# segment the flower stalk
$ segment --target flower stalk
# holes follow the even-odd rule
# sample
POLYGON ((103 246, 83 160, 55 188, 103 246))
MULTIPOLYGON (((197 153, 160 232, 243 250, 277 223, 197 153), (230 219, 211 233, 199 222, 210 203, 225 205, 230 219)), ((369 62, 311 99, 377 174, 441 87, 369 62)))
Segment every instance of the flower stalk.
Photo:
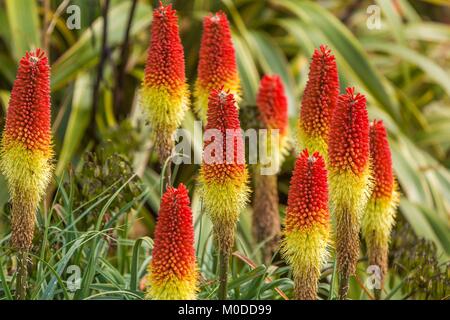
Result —
POLYGON ((329 161, 328 165, 330 189, 330 197, 331 211, 334 216, 336 241, 337 267, 340 279, 339 294, 340 299, 345 299, 348 292, 348 283, 350 276, 355 274, 360 249, 359 236, 362 213, 366 204, 370 189, 369 142, 369 123, 365 96, 355 92, 353 88, 347 88, 346 93, 339 96, 338 103, 332 118, 329 139, 329 161))
MULTIPOLYGON (((281 236, 281 232, 278 201, 278 193, 277 178, 276 174, 265 174, 261 171, 263 164, 256 165, 254 176, 255 184, 255 191, 252 221, 254 237, 258 244, 263 242, 262 251, 262 256, 263 260, 267 265, 271 262, 273 255, 278 249, 281 236)), ((271 161, 275 161, 276 172, 278 172, 287 149, 288 126, 287 101, 283 84, 278 75, 265 75, 261 81, 256 100, 261 122, 263 128, 268 130, 267 141, 272 142, 271 137, 273 131, 277 130, 279 134, 279 140, 269 144, 258 146, 261 148, 267 148, 267 155, 271 156, 271 161)))
POLYGON ((51 129, 50 88, 50 69, 46 55, 40 48, 35 51, 29 52, 20 60, 17 74, 11 94, 6 120, 6 124, 1 143, 1 150, 0 169, 6 178, 12 205, 11 234, 11 245, 18 253, 18 263, 16 283, 16 297, 21 300, 26 299, 27 285, 28 254, 32 247, 32 242, 34 234, 36 211, 50 181, 53 168, 51 161, 53 156, 51 129))
POLYGON ((219 299, 226 299, 227 293, 227 281, 229 260, 234 243, 235 231, 239 216, 248 199, 249 189, 247 185, 248 179, 242 136, 234 94, 221 90, 213 90, 209 98, 208 117, 206 132, 213 135, 205 136, 203 160, 200 171, 199 179, 204 207, 213 224, 213 234, 218 247, 219 259, 219 299))
POLYGON ((384 281, 388 268, 388 253, 390 236, 395 220, 395 215, 399 200, 398 188, 393 171, 390 147, 388 142, 386 130, 382 121, 374 120, 370 126, 370 155, 372 170, 373 189, 364 212, 362 223, 362 233, 367 246, 369 265, 378 266, 380 272, 379 287, 374 289, 375 296, 379 298, 382 289, 384 285, 384 281))
POLYGON ((306 149, 298 156, 295 166, 288 195, 288 205, 286 213, 285 230, 284 229, 285 238, 282 245, 282 253, 286 260, 291 266, 294 279, 294 298, 300 300, 316 300, 321 267, 326 260, 327 255, 327 247, 330 237, 330 218, 328 206, 328 196, 327 173, 323 157, 317 152, 310 155, 306 149))
POLYGON ((189 91, 186 83, 184 53, 178 29, 178 18, 175 11, 171 5, 163 6, 160 1, 160 6, 154 10, 151 31, 151 41, 149 46, 144 78, 141 86, 139 102, 148 123, 152 129, 151 139, 156 147, 161 166, 165 163, 172 153, 174 145, 174 135, 182 120, 189 104, 189 91))

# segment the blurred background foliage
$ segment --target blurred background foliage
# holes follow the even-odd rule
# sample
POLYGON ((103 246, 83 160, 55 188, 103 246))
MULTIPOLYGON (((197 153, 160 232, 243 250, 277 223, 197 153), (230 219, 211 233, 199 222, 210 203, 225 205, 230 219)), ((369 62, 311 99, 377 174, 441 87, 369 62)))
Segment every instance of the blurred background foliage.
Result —
MULTIPOLYGON (((148 131, 136 103, 136 94, 143 75, 154 0, 0 0, 0 124, 2 129, 18 61, 25 51, 41 46, 49 53, 52 71, 52 106, 56 172, 54 182, 38 216, 38 229, 34 251, 37 268, 32 275, 32 298, 46 299, 142 298, 139 283, 150 257, 153 230, 161 192, 160 168, 148 140, 148 131), (81 289, 73 293, 66 289, 66 267, 77 264, 82 270, 81 289), (67 23, 79 7, 81 29, 70 29, 67 23)), ((173 0, 173 5, 180 17, 180 31, 185 50, 187 78, 191 86, 195 82, 202 21, 207 12, 222 10, 227 13, 231 24, 244 97, 241 107, 244 111, 255 104, 255 96, 261 76, 266 73, 278 73, 286 85, 293 138, 303 89, 306 83, 310 57, 315 47, 326 43, 336 55, 342 90, 347 86, 354 86, 367 95, 370 117, 384 119, 389 131, 395 169, 402 192, 398 223, 394 234, 390 277, 385 294, 386 298, 448 298, 449 276, 447 268, 450 251, 450 8, 448 0, 303 1, 299 0, 173 0), (381 14, 381 29, 368 28, 367 21, 372 13, 367 12, 369 5, 376 5, 381 14)), ((237 251, 233 260, 230 296, 237 299, 283 299, 293 291, 288 269, 276 256, 272 266, 264 266, 251 235, 251 205, 239 222, 237 251)), ((202 271, 200 298, 214 297, 217 284, 214 280, 216 263, 211 236, 211 224, 203 214, 196 188, 197 165, 180 165, 173 169, 175 183, 184 182, 190 190, 196 230, 198 263, 202 271)), ((8 195, 4 180, 0 177, 0 297, 11 298, 14 263, 8 255, 9 215, 8 195)), ((298 150, 293 150, 284 165, 279 177, 280 209, 283 216, 294 157, 298 150)), ((319 296, 326 299, 335 297, 333 261, 324 268, 319 296)), ((351 299, 372 298, 364 284, 366 263, 363 256, 358 276, 351 286, 351 299)), ((189 112, 182 126, 193 133, 195 114, 189 112)), ((194 150, 201 150, 201 139, 192 140, 194 150)))

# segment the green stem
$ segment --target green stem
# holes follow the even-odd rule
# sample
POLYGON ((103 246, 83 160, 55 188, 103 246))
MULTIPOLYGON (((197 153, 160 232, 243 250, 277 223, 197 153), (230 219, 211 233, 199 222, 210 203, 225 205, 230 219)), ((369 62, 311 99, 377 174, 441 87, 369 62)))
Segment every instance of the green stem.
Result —
POLYGON ((19 300, 26 300, 28 280, 27 277, 28 277, 27 260, 27 251, 23 250, 19 250, 17 257, 17 266, 16 289, 16 299, 19 300))
POLYGON ((171 164, 170 162, 167 168, 166 167, 165 178, 165 190, 168 187, 172 185, 172 175, 171 164))
POLYGON ((219 283, 218 296, 219 300, 226 300, 227 298, 228 271, 229 265, 229 255, 228 251, 224 250, 221 247, 219 250, 219 283))
MULTIPOLYGON (((162 178, 161 185, 161 196, 167 188, 167 187, 172 185, 172 180, 171 182, 172 176, 172 167, 171 169, 172 163, 172 147, 167 148, 165 147, 160 147, 158 150, 158 154, 160 162, 162 168, 161 177, 162 178)), ((165 144, 168 144, 172 145, 174 141, 170 140, 165 144)))
POLYGON ((346 300, 348 294, 349 286, 349 276, 346 272, 345 274, 341 274, 339 278, 339 299, 342 300, 346 300))
POLYGON ((381 300, 381 294, 382 290, 378 289, 374 289, 374 294, 375 300, 381 300))

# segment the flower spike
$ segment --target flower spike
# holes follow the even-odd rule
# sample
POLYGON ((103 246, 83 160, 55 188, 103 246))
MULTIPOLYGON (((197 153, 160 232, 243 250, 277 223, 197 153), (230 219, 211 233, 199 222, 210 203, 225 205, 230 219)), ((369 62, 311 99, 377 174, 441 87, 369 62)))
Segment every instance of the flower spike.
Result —
POLYGON ((151 28, 151 40, 145 69, 145 73, 140 92, 140 103, 148 122, 152 128, 152 140, 158 147, 160 162, 164 163, 171 153, 173 148, 173 135, 180 124, 188 107, 189 93, 185 77, 185 70, 184 53, 179 34, 178 25, 178 18, 175 11, 171 5, 163 6, 160 1, 160 6, 153 11, 153 20, 151 28))
POLYGON ((279 150, 280 165, 287 150, 288 122, 288 109, 287 100, 283 83, 278 75, 268 76, 270 75, 266 75, 262 78, 256 99, 258 109, 260 113, 260 117, 264 127, 270 130, 279 130, 280 138, 278 150, 279 150))
POLYGON ((369 144, 369 123, 365 96, 354 92, 354 88, 347 88, 346 94, 340 95, 337 106, 333 114, 329 138, 329 159, 328 166, 329 174, 331 210, 336 220, 336 239, 337 265, 341 278, 340 297, 345 298, 347 294, 349 277, 354 274, 359 256, 359 240, 360 222, 370 189, 369 144))
POLYGON ((178 188, 168 187, 161 200, 161 204, 155 231, 155 238, 152 259, 148 267, 149 271, 147 282, 148 288, 146 298, 158 300, 192 300, 196 298, 197 286, 197 271, 194 244, 194 234, 192 212, 190 206, 190 201, 187 189, 182 183, 178 188))
POLYGON ((237 69, 237 63, 228 20, 225 13, 220 11, 215 14, 210 14, 203 19, 203 31, 200 48, 198 70, 198 78, 195 84, 194 97, 195 95, 195 109, 201 120, 205 123, 207 119, 208 100, 211 90, 221 88, 226 91, 235 95, 235 100, 239 101, 240 86, 240 82, 237 69))
POLYGON ((390 234, 395 221, 395 215, 399 200, 398 190, 396 181, 394 177, 390 148, 388 143, 386 130, 382 121, 374 120, 370 126, 370 155, 372 167, 372 171, 373 189, 364 213, 362 223, 362 233, 365 239, 367 246, 369 261, 369 265, 374 265, 379 266, 381 273, 381 282, 382 284, 388 268, 388 251, 390 234))
POLYGON ((304 93, 302 101, 299 123, 299 141, 302 148, 307 148, 311 151, 317 151, 325 157, 326 161, 328 157, 328 138, 333 110, 335 109, 339 94, 339 82, 337 68, 335 58, 326 46, 322 45, 320 48, 315 50, 313 55, 308 77, 308 81, 304 93))
POLYGON ((41 200, 50 181, 53 168, 51 161, 53 154, 51 130, 50 83, 50 69, 46 55, 40 48, 33 52, 28 52, 20 61, 18 70, 11 94, 4 133, 1 144, 1 152, 0 168, 7 181, 12 203, 12 232, 11 241, 12 247, 19 251, 18 273, 17 280, 17 293, 19 299, 24 299, 26 294, 26 255, 31 248, 34 231, 35 212, 41 200))
POLYGON ((318 281, 320 276, 320 270, 327 256, 327 247, 330 237, 330 218, 328 206, 328 196, 327 173, 323 157, 317 152, 310 155, 306 149, 298 156, 289 188, 285 227, 285 237, 282 247, 283 255, 292 268, 295 286, 294 290, 296 299, 307 300, 317 300, 318 281))
MULTIPOLYGON (((278 75, 265 75, 261 80, 256 100, 263 128, 268 129, 267 144, 267 155, 275 160, 276 172, 282 164, 282 159, 287 151, 288 129, 288 124, 287 101, 283 84, 278 75), (273 130, 278 130, 279 136, 279 140, 272 141, 272 136, 273 130)), ((277 178, 276 174, 262 174, 261 163, 255 170, 254 178, 255 180, 255 193, 253 209, 253 232, 257 243, 264 243, 262 249, 263 259, 266 263, 270 263, 273 255, 278 248, 281 234, 280 221, 278 203, 278 195, 277 178)), ((259 148, 265 148, 261 144, 259 148)))
POLYGON ((284 137, 287 133, 288 125, 287 104, 287 100, 283 83, 278 75, 264 75, 261 80, 256 100, 257 101, 257 105, 261 115, 261 119, 266 128, 280 130, 280 134, 284 137))
POLYGON ((219 298, 226 299, 226 289, 228 262, 234 242, 235 228, 241 211, 247 202, 249 190, 247 185, 248 175, 245 163, 243 142, 235 99, 233 94, 220 90, 213 90, 209 98, 208 117, 205 134, 204 152, 203 161, 200 171, 199 179, 203 201, 205 209, 213 224, 214 237, 218 245, 221 271, 220 278, 219 298))
POLYGON ((232 247, 234 238, 234 229, 240 212, 247 200, 249 191, 247 186, 248 174, 243 158, 243 143, 237 109, 235 105, 234 95, 221 90, 213 90, 210 95, 208 111, 208 120, 205 132, 217 130, 218 137, 205 142, 204 147, 205 152, 199 179, 202 185, 202 193, 206 210, 215 226, 217 238, 226 251, 230 251, 232 247), (209 160, 205 150, 215 142, 221 140, 224 146, 219 146, 212 152, 216 157, 217 161, 209 160))

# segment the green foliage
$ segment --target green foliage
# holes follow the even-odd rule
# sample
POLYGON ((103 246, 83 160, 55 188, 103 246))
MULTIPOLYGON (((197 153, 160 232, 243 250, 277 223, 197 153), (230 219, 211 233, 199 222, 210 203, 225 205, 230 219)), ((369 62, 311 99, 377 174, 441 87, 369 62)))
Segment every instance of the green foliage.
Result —
POLYGON ((449 296, 450 280, 450 262, 440 263, 436 246, 432 241, 416 236, 408 223, 401 219, 393 234, 393 242, 391 246, 392 264, 395 270, 404 280, 401 291, 409 297, 417 299, 443 299, 449 296))
MULTIPOLYGON (((376 1, 382 11, 382 30, 368 30, 366 8, 374 1, 358 1, 349 13, 344 1, 254 0, 172 1, 179 13, 181 35, 185 49, 187 78, 191 87, 195 80, 200 34, 202 17, 209 11, 225 10, 230 19, 243 91, 242 114, 243 126, 253 126, 255 97, 261 75, 265 73, 279 73, 287 88, 291 128, 293 137, 300 101, 307 77, 309 59, 314 48, 323 43, 330 46, 337 59, 342 88, 353 85, 368 96, 370 117, 383 119, 388 128, 395 169, 402 195, 399 213, 405 221, 397 227, 393 244, 393 266, 383 296, 390 299, 418 298, 439 299, 449 296, 441 286, 448 286, 448 257, 450 253, 449 211, 450 205, 450 90, 448 46, 450 42, 450 26, 433 18, 438 10, 449 12, 444 0, 426 4, 414 0, 376 1)), ((147 1, 138 1, 129 34, 130 50, 125 62, 125 79, 123 87, 117 87, 117 74, 132 0, 111 1, 105 66, 97 113, 93 113, 93 88, 100 56, 103 19, 99 5, 87 8, 84 1, 78 1, 82 11, 82 30, 70 30, 67 26, 65 9, 55 14, 62 1, 49 0, 51 17, 55 27, 49 38, 50 49, 54 143, 57 152, 55 182, 37 217, 37 226, 32 259, 34 266, 30 279, 30 299, 143 299, 140 283, 151 255, 153 230, 160 199, 161 169, 148 141, 148 128, 143 125, 135 97, 143 72, 149 39, 152 8, 147 1), (71 293, 67 283, 70 265, 79 266, 81 273, 81 289, 71 293), (116 91, 122 92, 121 105, 115 103, 116 91), (92 131, 99 139, 99 145, 94 146, 92 131)), ((43 0, 7 0, 0 2, 0 122, 2 128, 18 61, 25 51, 41 45, 48 26, 44 20, 43 0)), ((280 299, 291 296, 293 285, 288 267, 276 256, 271 267, 261 264, 259 251, 251 236, 251 206, 242 213, 230 276, 229 297, 236 299, 280 299)), ((180 165, 172 168, 175 185, 181 181, 189 187, 194 215, 198 263, 202 274, 200 299, 215 298, 217 289, 216 274, 217 260, 211 235, 211 223, 204 214, 196 185, 197 165, 180 165)), ((12 299, 15 263, 9 247, 9 219, 7 187, 0 175, 0 299, 12 299)), ((335 298, 333 258, 324 266, 319 295, 324 299, 335 298)), ((286 159, 279 177, 280 209, 283 216, 294 154, 286 159)), ((351 283, 350 299, 370 298, 362 281, 351 283)), ((182 126, 192 133, 195 116, 189 111, 182 126)), ((362 256, 358 278, 366 279, 366 264, 362 256)), ((202 141, 193 141, 193 149, 200 150, 202 141)))

